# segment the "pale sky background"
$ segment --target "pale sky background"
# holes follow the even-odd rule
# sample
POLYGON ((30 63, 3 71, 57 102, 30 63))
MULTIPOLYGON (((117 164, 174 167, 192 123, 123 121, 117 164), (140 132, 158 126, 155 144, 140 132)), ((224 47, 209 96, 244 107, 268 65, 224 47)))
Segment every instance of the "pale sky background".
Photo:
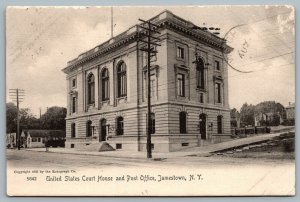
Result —
MULTIPOLYGON (((240 73, 229 68, 229 105, 239 110, 243 103, 256 104, 262 101, 274 100, 286 106, 291 102, 295 102, 295 42, 294 11, 292 7, 275 6, 267 7, 260 6, 242 7, 224 6, 192 7, 114 7, 114 36, 139 23, 138 18, 148 19, 167 9, 179 16, 200 26, 217 27, 221 28, 220 38, 224 36, 233 26, 244 24, 234 30, 234 40, 228 40, 229 45, 236 49, 231 54, 233 67, 243 71, 253 71, 249 73, 240 73), (246 55, 241 59, 237 52, 242 50, 245 39, 248 46, 246 55)), ((102 43, 110 38, 110 7, 53 8, 49 7, 25 7, 21 8, 7 8, 6 25, 6 48, 7 52, 6 61, 6 87, 8 96, 8 89, 19 88, 26 90, 26 96, 20 107, 29 107, 37 116, 41 107, 43 114, 48 106, 67 106, 66 76, 61 70, 66 67, 67 61, 72 60, 80 54, 102 43)), ((7 102, 11 101, 7 95, 7 102)))

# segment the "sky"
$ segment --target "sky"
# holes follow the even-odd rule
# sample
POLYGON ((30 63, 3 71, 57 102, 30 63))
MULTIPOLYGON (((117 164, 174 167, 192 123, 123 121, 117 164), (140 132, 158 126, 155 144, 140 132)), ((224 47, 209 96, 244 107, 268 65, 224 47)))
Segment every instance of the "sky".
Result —
MULTIPOLYGON (((138 18, 148 19, 167 9, 179 16, 199 26, 214 27, 220 28, 220 37, 227 39, 228 45, 234 48, 228 59, 229 67, 228 75, 229 85, 229 101, 230 107, 240 109, 243 103, 254 104, 269 100, 277 101, 286 106, 291 102, 295 102, 295 32, 294 11, 293 7, 279 6, 230 6, 150 7, 134 7, 113 7, 114 36, 139 23, 138 18)), ((66 76, 61 70, 67 66, 67 62, 73 59, 82 53, 110 39, 111 35, 111 7, 9 7, 6 12, 6 78, 7 102, 11 101, 8 95, 8 89, 20 88, 25 90, 25 98, 19 107, 30 108, 34 115, 38 115, 40 108, 43 114, 48 106, 67 106, 66 76)))

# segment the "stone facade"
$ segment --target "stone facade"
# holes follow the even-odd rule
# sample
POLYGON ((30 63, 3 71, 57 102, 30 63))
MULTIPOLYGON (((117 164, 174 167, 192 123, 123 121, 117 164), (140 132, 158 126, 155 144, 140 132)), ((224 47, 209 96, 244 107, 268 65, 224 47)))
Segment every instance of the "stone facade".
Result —
MULTIPOLYGON (((151 60, 151 110, 153 114, 153 123, 152 146, 154 152, 166 152, 179 150, 183 148, 203 145, 223 141, 230 138, 230 113, 228 101, 228 70, 225 60, 227 54, 233 49, 226 45, 224 40, 207 31, 191 29, 192 23, 180 18, 167 10, 152 18, 152 23, 158 24, 160 33, 154 36, 160 38, 160 46, 155 47, 158 53, 151 60)), ((146 151, 147 98, 147 84, 146 80, 147 66, 146 54, 140 50, 146 44, 138 40, 139 37, 146 39, 137 26, 133 26, 125 32, 94 48, 80 55, 69 63, 63 70, 67 75, 68 103, 68 111, 66 121, 66 147, 79 148, 105 141, 115 148, 121 150, 146 151)))
POLYGON ((295 103, 289 103, 289 106, 286 107, 286 118, 290 120, 291 119, 295 119, 295 103))

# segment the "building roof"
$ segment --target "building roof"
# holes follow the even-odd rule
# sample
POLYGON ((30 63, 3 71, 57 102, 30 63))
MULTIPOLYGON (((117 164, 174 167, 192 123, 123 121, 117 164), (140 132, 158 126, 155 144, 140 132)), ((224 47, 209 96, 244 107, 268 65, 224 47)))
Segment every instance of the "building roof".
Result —
MULTIPOLYGON (((169 11, 166 10, 161 13, 150 19, 151 23, 155 24, 159 27, 158 30, 164 28, 172 29, 177 30, 206 45, 217 48, 221 50, 225 53, 231 52, 234 49, 226 45, 226 40, 217 36, 206 30, 202 29, 191 22, 183 19, 169 11), (200 29, 192 29, 195 27, 200 29)), ((139 29, 139 26, 142 26, 146 23, 141 23, 141 24, 133 26, 124 32, 93 48, 81 54, 74 59, 68 62, 66 67, 61 71, 67 73, 75 67, 93 59, 98 56, 114 50, 120 47, 128 44, 138 40, 138 38, 142 38, 146 36, 146 31, 139 29)))
POLYGON ((66 136, 65 133, 65 131, 61 130, 37 130, 29 129, 27 130, 23 130, 24 134, 27 136, 29 133, 31 137, 62 137, 62 138, 66 136))
POLYGON ((295 108, 295 103, 290 103, 289 106, 285 107, 288 109, 289 108, 295 108))

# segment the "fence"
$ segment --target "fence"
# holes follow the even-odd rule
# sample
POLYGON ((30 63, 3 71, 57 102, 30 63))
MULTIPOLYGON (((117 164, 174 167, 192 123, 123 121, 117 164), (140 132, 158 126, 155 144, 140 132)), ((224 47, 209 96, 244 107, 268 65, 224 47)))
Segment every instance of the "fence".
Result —
POLYGON ((231 129, 231 132, 232 136, 245 137, 247 137, 249 135, 260 134, 269 133, 271 132, 271 128, 270 127, 262 126, 260 127, 251 127, 239 128, 235 128, 231 129))

